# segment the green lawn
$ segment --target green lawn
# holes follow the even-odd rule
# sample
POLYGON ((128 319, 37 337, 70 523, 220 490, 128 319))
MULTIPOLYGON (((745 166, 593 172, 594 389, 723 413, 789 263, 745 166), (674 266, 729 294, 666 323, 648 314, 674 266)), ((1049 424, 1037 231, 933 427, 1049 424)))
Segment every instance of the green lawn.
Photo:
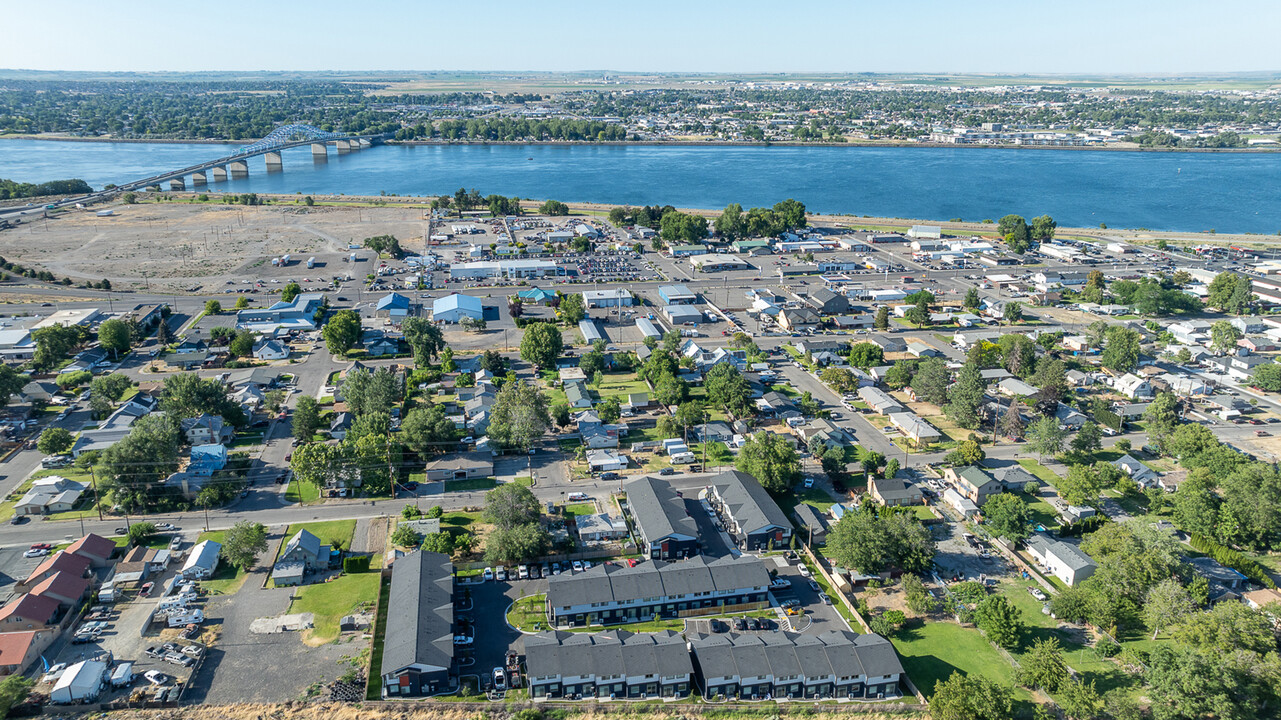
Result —
POLYGON ((1060 525, 1058 514, 1050 504, 1041 498, 1028 495, 1020 491, 1015 493, 1027 503, 1029 520, 1035 525, 1039 524, 1048 529, 1060 525))
POLYGON ((612 396, 618 396, 620 403, 626 403, 627 395, 633 393, 644 393, 649 394, 651 391, 647 383, 637 378, 635 372, 609 373, 603 375, 603 382, 596 390, 602 399, 612 396))
POLYGON ((286 502, 306 504, 317 502, 320 498, 320 491, 318 486, 310 483, 303 483, 296 479, 292 479, 286 492, 286 502))
POLYGON ((537 631, 545 629, 547 623, 546 606, 546 594, 537 594, 518 599, 507 613, 507 621, 516 628, 527 631, 537 631))
POLYGON ((498 483, 496 479, 491 477, 485 478, 474 478, 462 480, 446 480, 444 488, 446 492, 465 492, 472 491, 489 490, 497 487, 498 483))
POLYGON ((592 503, 579 503, 565 506, 563 512, 566 517, 582 515, 590 515, 597 514, 596 506, 592 503))
MULTIPOLYGON (((211 579, 201 581, 200 586, 211 595, 228 595, 236 593, 243 585, 247 578, 247 573, 235 567, 223 559, 219 564, 214 575, 211 579)), ((225 531, 202 532, 197 539, 197 543, 207 540, 212 540, 221 544, 225 537, 225 531)))
POLYGON ((373 631, 373 640, 370 655, 366 700, 381 700, 381 661, 383 652, 389 604, 390 576, 381 580, 379 600, 373 631))
POLYGON ((350 547, 356 524, 356 519, 324 521, 294 524, 289 525, 284 534, 285 541, 281 543, 281 547, 277 557, 282 552, 289 539, 302 529, 306 529, 314 535, 318 537, 321 542, 332 546, 339 545, 345 549, 350 547))
POLYGON ((342 617, 362 607, 369 608, 376 602, 379 588, 380 573, 372 571, 355 574, 345 574, 326 582, 302 586, 296 590, 296 598, 292 601, 289 613, 309 612, 315 614, 314 627, 303 634, 304 642, 313 646, 334 641, 340 633, 339 622, 342 617))
MULTIPOLYGON (((1014 667, 993 648, 976 628, 964 628, 952 622, 935 622, 927 621, 922 624, 911 624, 898 632, 892 640, 902 658, 904 668, 919 690, 927 696, 932 695, 936 683, 947 678, 956 670, 965 674, 977 674, 1009 685, 1013 685, 1014 667)), ((1026 692, 1016 689, 1017 696, 1026 697, 1026 692)))
POLYGON ((793 491, 788 492, 776 499, 782 508, 790 515, 791 511, 799 504, 807 504, 814 507, 824 514, 838 501, 833 499, 826 491, 818 488, 807 488, 799 487, 793 491))
POLYGON ((1030 472, 1036 477, 1052 486, 1057 488, 1057 484, 1060 478, 1053 472, 1036 460, 1029 458, 1018 459, 1018 463, 1030 472))

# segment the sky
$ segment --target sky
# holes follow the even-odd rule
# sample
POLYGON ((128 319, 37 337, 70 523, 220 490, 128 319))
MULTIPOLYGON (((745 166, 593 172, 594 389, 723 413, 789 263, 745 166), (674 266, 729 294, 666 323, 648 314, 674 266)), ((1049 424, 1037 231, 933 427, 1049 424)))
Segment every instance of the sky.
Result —
POLYGON ((313 1, 277 0, 121 4, 94 0, 59 0, 56 13, 39 3, 15 3, 1 14, 5 30, 0 41, 0 68, 97 71, 296 70, 478 70, 706 72, 932 72, 1164 74, 1281 70, 1281 49, 1275 32, 1281 21, 1281 2, 1271 0, 1078 0, 1072 3, 1037 0, 745 0, 652 0, 642 3, 613 0, 486 0, 443 3, 435 0, 313 1))

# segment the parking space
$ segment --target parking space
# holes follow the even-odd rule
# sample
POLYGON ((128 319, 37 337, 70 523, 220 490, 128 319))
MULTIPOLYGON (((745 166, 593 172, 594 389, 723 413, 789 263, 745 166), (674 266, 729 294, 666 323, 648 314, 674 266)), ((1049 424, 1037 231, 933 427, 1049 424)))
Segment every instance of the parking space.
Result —
POLYGON ((714 558, 740 554, 719 525, 718 520, 707 512, 704 504, 694 497, 684 497, 687 513, 696 521, 703 554, 714 558))
POLYGON ((492 581, 480 583, 460 585, 455 595, 460 601, 456 607, 456 619, 462 620, 462 626, 471 630, 472 643, 456 649, 461 659, 461 675, 475 674, 484 682, 488 682, 493 668, 503 665, 508 650, 524 654, 523 635, 508 625, 505 620, 507 610, 512 603, 523 597, 547 593, 547 579, 506 582, 492 581))
MULTIPOLYGON (((824 595, 816 582, 802 572, 803 565, 796 561, 785 561, 786 565, 769 565, 771 570, 777 570, 777 577, 790 582, 790 587, 772 589, 772 594, 781 606, 794 600, 803 611, 804 616, 796 615, 790 616, 791 629, 807 634, 819 634, 832 630, 847 630, 848 626, 835 607, 823 601, 824 595)), ((783 558, 775 555, 775 563, 783 558)))
POLYGON ((938 544, 935 564, 939 577, 946 581, 980 580, 1005 575, 1011 570, 1008 561, 983 540, 967 532, 962 525, 952 522, 945 522, 932 527, 938 544))

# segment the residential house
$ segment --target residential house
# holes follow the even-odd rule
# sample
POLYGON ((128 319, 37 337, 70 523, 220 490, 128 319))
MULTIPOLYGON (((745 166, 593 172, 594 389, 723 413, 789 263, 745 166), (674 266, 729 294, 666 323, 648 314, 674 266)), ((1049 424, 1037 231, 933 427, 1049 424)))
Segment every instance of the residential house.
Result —
POLYGON ((434 482, 494 477, 494 467, 492 453, 486 451, 445 455, 425 463, 425 479, 429 482, 434 482))
POLYGON ((266 361, 275 361, 288 359, 290 352, 288 344, 278 339, 272 338, 261 339, 254 343, 252 352, 254 357, 259 360, 266 361))
POLYGON ((949 487, 944 490, 941 499, 959 513, 966 519, 972 518, 978 514, 978 506, 968 498, 961 494, 954 487, 949 487))
POLYGON ((25 674, 60 634, 54 629, 33 630, 6 632, 0 632, 0 676, 15 676, 25 674))
POLYGON ((86 595, 90 587, 90 581, 82 576, 67 572, 56 572, 31 588, 30 594, 55 600, 61 605, 67 608, 76 607, 86 595))
POLYGON ((595 514, 575 515, 574 521, 579 540, 584 543, 597 543, 623 539, 628 536, 627 524, 622 518, 605 513, 595 514))
POLYGON ((653 633, 632 633, 621 630, 610 630, 599 633, 578 633, 552 631, 526 636, 524 642, 529 693, 532 699, 557 698, 573 699, 584 698, 619 699, 687 698, 693 686, 691 659, 683 636, 670 630, 653 633))
POLYGON ((354 421, 352 414, 347 412, 339 412, 332 418, 329 428, 329 434, 331 438, 341 441, 344 440, 354 421))
POLYGON ((920 489, 915 484, 898 477, 892 478, 873 478, 869 484, 869 492, 872 497, 882 504, 888 506, 919 505, 923 500, 923 495, 920 489))
POLYGON ((188 443, 194 446, 213 444, 221 444, 230 441, 234 433, 234 429, 219 415, 204 413, 195 417, 183 419, 179 425, 188 443))
POLYGON ((802 527, 801 531, 804 535, 805 542, 813 546, 825 545, 829 525, 825 517, 812 505, 805 503, 799 503, 793 510, 793 515, 802 527))
POLYGON ((113 563, 112 559, 117 547, 111 540, 95 534, 90 533, 72 542, 65 552, 87 558, 90 562, 91 567, 96 568, 108 567, 113 563))
POLYGON ((43 581, 56 574, 61 573, 68 577, 84 578, 88 576, 92 564, 90 559, 66 551, 62 551, 45 557, 28 575, 24 580, 15 584, 13 591, 19 593, 30 592, 43 581))
POLYGON ((585 382, 581 381, 567 381, 563 386, 563 391, 565 392, 567 403, 571 409, 580 409, 591 408, 593 404, 591 398, 590 393, 585 382))
POLYGON ((1075 545, 1051 537, 1043 533, 1036 533, 1026 541, 1027 550, 1040 567, 1069 586, 1073 586, 1091 576, 1097 567, 1096 563, 1075 545))
POLYGON ((710 558, 698 556, 677 563, 655 560, 630 567, 602 563, 580 573, 556 575, 548 579, 547 601, 553 627, 621 624, 701 614, 718 614, 732 610, 752 610, 768 607, 769 573, 761 559, 749 556, 710 558))
POLYGON ((375 331, 376 332, 366 332, 362 337, 361 341, 364 349, 370 357, 384 357, 398 354, 400 350, 400 345, 397 339, 384 333, 375 331))
POLYGON ((998 384, 998 389, 1001 394, 1014 397, 1030 397, 1037 394, 1038 389, 1016 378, 1011 378, 1002 379, 998 384))
POLYGON ((1225 374, 1234 379, 1243 382, 1251 380, 1257 367, 1274 362, 1271 357, 1256 355, 1229 355, 1225 356, 1207 358, 1206 363, 1218 372, 1225 374))
POLYGON ((907 343, 906 349, 908 353, 918 358, 927 357, 939 357, 943 354, 938 350, 924 343, 917 341, 911 341, 907 343))
POLYGON ((863 387, 858 390, 859 398, 869 406, 871 410, 881 415, 887 415, 893 413, 900 413, 904 411, 903 407, 897 400, 878 388, 872 387, 863 387))
POLYGON ((1057 407, 1056 412, 1056 417, 1060 426, 1072 430, 1077 430, 1088 421, 1087 416, 1071 407, 1060 402, 1057 407))
POLYGON ((287 564, 298 564, 302 566, 305 572, 316 572, 330 569, 332 551, 329 545, 321 543, 319 538, 304 528, 297 532, 288 542, 281 554, 276 560, 276 567, 287 564))
POLYGON ((455 688, 457 684, 454 649, 454 588, 453 567, 447 555, 416 550, 393 563, 381 666, 382 697, 411 697, 433 695, 455 688))
POLYGON ((998 482, 1005 491, 1022 491, 1028 483, 1034 483, 1037 487, 1041 484, 1040 480, 1016 461, 1007 459, 987 458, 982 463, 982 470, 998 482))
POLYGON ((42 402, 48 404, 53 398, 60 390, 59 386, 55 383, 47 381, 32 381, 23 386, 17 395, 22 401, 30 403, 42 402))
POLYGON ((1154 397, 1154 392, 1150 383, 1145 379, 1132 373, 1128 373, 1114 380, 1114 389, 1119 393, 1132 399, 1150 399, 1154 397))
POLYGON ((947 468, 944 472, 944 479, 954 486, 960 493, 978 506, 982 506, 988 498, 1003 491, 1004 487, 1001 482, 997 480, 981 467, 971 465, 959 468, 947 468))
POLYGON ((186 470, 187 472, 200 477, 208 477, 221 470, 226 466, 228 455, 226 446, 219 444, 206 444, 192 447, 189 454, 190 460, 186 470))
POLYGON ((1230 324, 1235 328, 1243 335, 1255 335, 1263 333, 1270 327, 1258 318, 1246 316, 1239 316, 1229 320, 1230 324))
POLYGON ((928 445, 938 441, 941 437, 941 433, 927 422, 911 412, 905 411, 903 412, 892 412, 888 415, 890 423, 917 446, 928 445))
POLYGON ((724 526, 739 547, 745 551, 767 550, 788 545, 792 532, 792 525, 777 504, 752 475, 736 470, 729 470, 721 473, 711 479, 708 487, 707 500, 723 522, 724 526))
POLYGON ((807 308, 785 308, 778 314, 778 321, 781 326, 791 332, 801 332, 815 329, 821 324, 821 319, 814 311, 807 308))
POLYGON ((39 630, 57 623, 60 615, 60 602, 52 597, 46 597, 27 593, 15 596, 0 609, 0 633, 7 633, 19 631, 39 630))
POLYGON ((820 287, 811 291, 804 300, 821 315, 840 315, 850 312, 850 303, 846 296, 826 288, 820 287))
POLYGON ((200 579, 208 579, 213 576, 217 568, 221 551, 221 544, 212 540, 204 540, 191 549, 187 560, 179 572, 179 576, 187 580, 200 579))
POLYGON ((652 477, 643 477, 624 486, 627 496, 627 507, 632 519, 641 553, 655 560, 684 559, 701 553, 697 525, 686 509, 684 500, 667 481, 652 477))
POLYGON ((904 673, 896 652, 888 640, 876 634, 862 635, 845 630, 829 630, 817 635, 784 633, 692 635, 689 639, 695 669, 705 696, 743 699, 800 698, 876 699, 899 696, 904 673))
POLYGON ((613 449, 593 449, 588 451, 586 458, 591 472, 615 471, 626 469, 628 465, 628 459, 613 449))

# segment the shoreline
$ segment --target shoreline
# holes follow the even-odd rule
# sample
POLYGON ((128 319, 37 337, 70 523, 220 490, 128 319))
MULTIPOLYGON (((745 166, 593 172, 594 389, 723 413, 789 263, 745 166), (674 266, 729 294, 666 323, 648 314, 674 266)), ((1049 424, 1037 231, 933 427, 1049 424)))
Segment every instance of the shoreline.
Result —
MULTIPOLYGON (((840 143, 835 142, 691 140, 649 141, 607 141, 485 140, 387 140, 384 144, 412 146, 598 146, 676 147, 833 148, 910 148, 984 150, 1031 150, 1103 152, 1200 153, 1254 154, 1281 153, 1281 147, 1267 148, 1161 148, 1130 145, 1121 147, 1103 145, 1077 146, 1022 145, 1008 144, 961 144, 922 142, 851 141, 840 143)), ((130 138, 117 138, 29 135, 0 135, 0 140, 28 140, 66 142, 134 144, 232 145, 242 146, 251 144, 257 140, 130 138)))

